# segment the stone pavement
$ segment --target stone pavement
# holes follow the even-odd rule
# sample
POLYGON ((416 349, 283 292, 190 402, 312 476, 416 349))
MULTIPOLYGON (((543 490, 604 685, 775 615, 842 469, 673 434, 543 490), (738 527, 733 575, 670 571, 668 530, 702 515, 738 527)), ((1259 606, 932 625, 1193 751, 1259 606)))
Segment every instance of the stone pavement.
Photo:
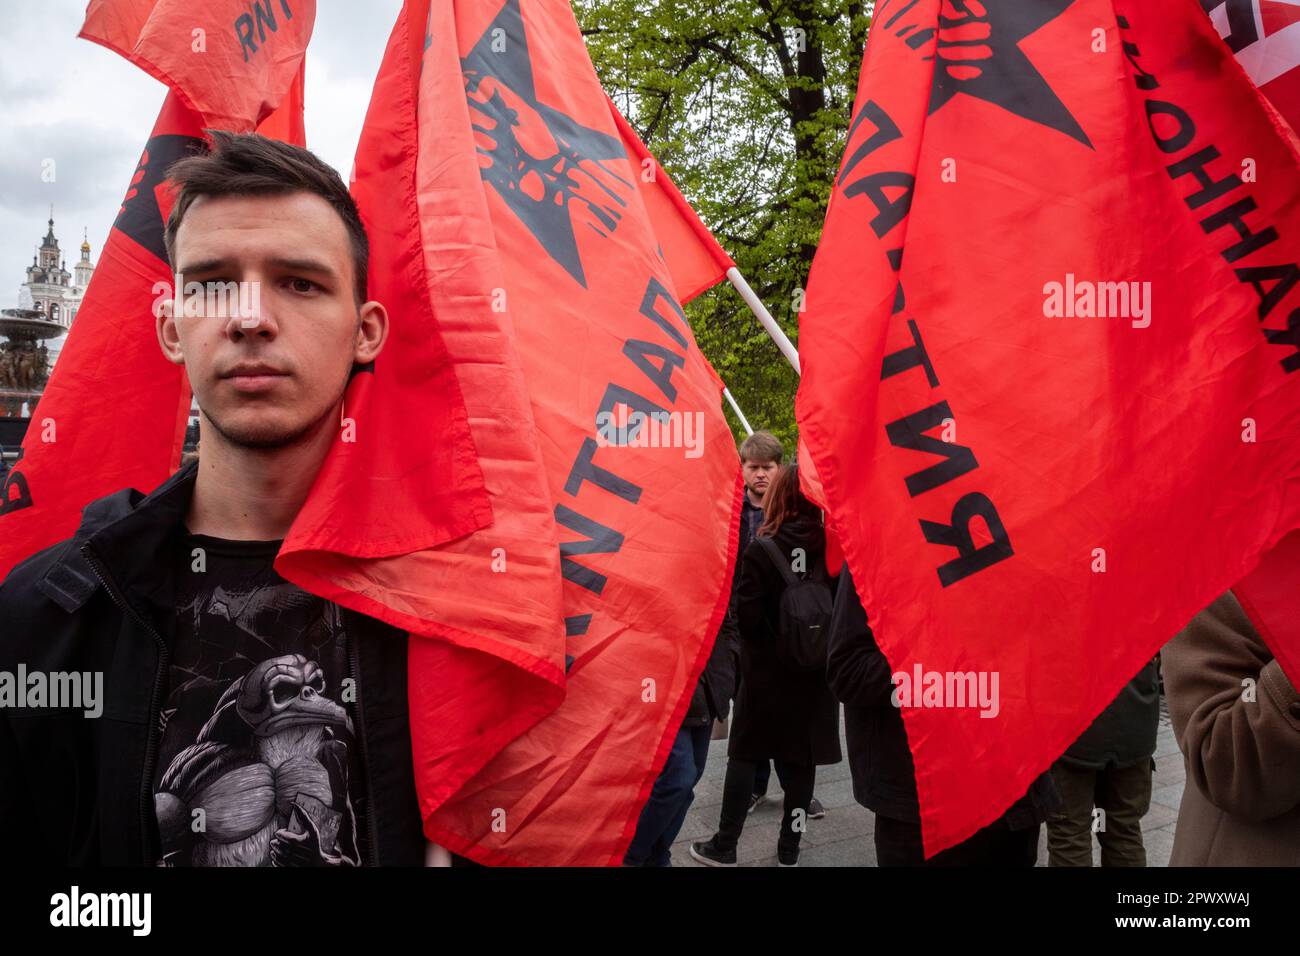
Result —
MULTIPOLYGON (((836 765, 818 768, 815 794, 828 811, 824 818, 810 821, 801 843, 800 866, 876 866, 873 836, 874 815, 853 800, 847 758, 836 765)), ((1186 773, 1162 698, 1151 809, 1142 821, 1149 866, 1167 866, 1172 848, 1174 830, 1186 773)), ((706 771, 695 791, 695 800, 672 851, 673 866, 699 866, 687 852, 690 842, 709 838, 717 828, 726 762, 727 740, 712 741, 706 771)), ((776 866, 776 839, 781 818, 779 782, 773 773, 767 801, 750 814, 738 848, 738 862, 743 866, 776 866)), ((1046 827, 1041 832, 1038 865, 1047 865, 1046 827)), ((1099 850, 1094 839, 1094 863, 1099 862, 1099 850)), ((842 750, 847 754, 841 721, 842 750)))

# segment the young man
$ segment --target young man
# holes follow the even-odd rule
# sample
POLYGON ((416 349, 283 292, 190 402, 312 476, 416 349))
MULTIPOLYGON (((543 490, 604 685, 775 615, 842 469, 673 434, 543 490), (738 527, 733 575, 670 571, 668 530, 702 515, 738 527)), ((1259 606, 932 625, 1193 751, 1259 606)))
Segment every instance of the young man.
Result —
POLYGON ((767 488, 779 469, 783 458, 783 448, 779 440, 768 431, 758 431, 748 436, 739 447, 739 455, 742 466, 742 477, 745 489, 737 563, 739 564, 739 557, 753 540, 763 520, 762 505, 767 488))
POLYGON ((182 281, 256 283, 260 314, 157 315, 156 332, 164 356, 185 368, 199 408, 202 455, 147 496, 129 489, 88 504, 77 534, 18 565, 0 588, 0 669, 103 674, 102 717, 50 710, 0 710, 0 844, 14 863, 295 866, 420 865, 426 853, 412 774, 406 695, 406 638, 402 632, 306 593, 277 576, 272 562, 338 432, 342 397, 353 369, 375 360, 387 336, 386 308, 366 297, 368 241, 356 209, 338 174, 305 150, 260 137, 217 132, 209 155, 181 160, 170 173, 177 192, 165 235, 170 258, 182 281))

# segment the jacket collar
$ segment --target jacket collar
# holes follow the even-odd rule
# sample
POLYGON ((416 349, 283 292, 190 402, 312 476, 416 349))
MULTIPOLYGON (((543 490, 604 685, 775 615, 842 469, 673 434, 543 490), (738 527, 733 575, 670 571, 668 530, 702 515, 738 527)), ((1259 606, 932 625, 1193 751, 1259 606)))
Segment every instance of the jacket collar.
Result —
POLYGON ((68 613, 77 612, 100 586, 101 578, 140 614, 145 607, 170 608, 171 587, 167 564, 171 554, 168 544, 182 528, 192 495, 198 464, 192 461, 147 495, 129 488, 90 503, 83 511, 81 526, 38 587, 68 613))

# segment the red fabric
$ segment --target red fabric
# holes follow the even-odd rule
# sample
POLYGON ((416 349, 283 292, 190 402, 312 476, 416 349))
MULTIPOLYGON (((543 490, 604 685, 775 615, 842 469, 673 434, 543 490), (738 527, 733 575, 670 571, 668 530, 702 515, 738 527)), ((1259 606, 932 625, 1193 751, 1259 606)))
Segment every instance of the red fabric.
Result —
POLYGON ((198 120, 170 93, 164 104, 65 343, 25 435, 21 458, 5 481, 0 524, 0 578, 21 560, 75 532, 84 504, 128 486, 149 490, 164 481, 178 461, 191 397, 183 370, 164 359, 153 331, 154 284, 165 283, 169 296, 172 279, 162 246, 163 221, 159 212, 163 168, 186 153, 203 149, 198 120))
MULTIPOLYGON (((0 498, 0 580, 16 563, 75 532, 86 503, 126 487, 149 490, 162 483, 178 466, 192 400, 184 370, 163 358, 154 333, 154 305, 163 282, 169 296, 173 280, 163 244, 163 227, 172 203, 164 172, 179 157, 206 149, 202 122, 173 91, 168 93, 71 329, 27 431, 20 460, 6 478, 0 498)), ((282 105, 258 131, 302 136, 301 97, 282 105)))
POLYGON ((1269 648, 1274 651, 1280 665, 1294 686, 1300 687, 1300 532, 1293 532, 1285 537, 1280 544, 1265 555, 1255 570, 1233 586, 1234 593, 1269 648))
POLYGON ((630 159, 645 208, 681 303, 686 303, 722 280, 735 263, 713 236, 667 174, 611 100, 607 99, 610 111, 630 159))
POLYGON ((825 493, 814 462, 805 443, 801 437, 797 443, 796 459, 799 472, 800 485, 803 494, 822 509, 826 511, 825 493))
POLYGON ((1211 18, 1247 73, 1293 128, 1300 126, 1300 0, 1219 0, 1209 11, 1211 18))
MULTIPOLYGON (((721 411, 719 388, 678 307, 629 160, 567 4, 502 2, 456 5, 407 0, 390 40, 357 158, 355 191, 369 222, 420 239, 427 278, 407 299, 429 297, 433 326, 459 382, 489 493, 493 524, 445 548, 419 553, 428 562, 445 552, 447 573, 433 580, 414 571, 346 585, 380 602, 395 596, 419 605, 425 622, 411 642, 410 704, 419 794, 428 838, 483 863, 609 866, 620 861, 656 774, 664 762, 725 609, 739 510, 738 461, 721 411), (704 416, 702 454, 688 458, 682 448, 600 447, 595 416, 606 396, 704 416), (506 548, 508 571, 478 575, 494 545, 506 548), (509 682, 511 669, 536 675, 546 683, 509 682), (586 451, 597 469, 584 479, 575 469, 586 451), (518 735, 503 747, 501 726, 518 735)), ((425 404, 406 422, 435 411, 425 404)), ((381 270, 391 250, 374 258, 381 270)))
POLYGON ((356 374, 345 398, 344 415, 353 425, 355 441, 335 443, 276 561, 281 574, 306 589, 412 632, 409 644, 409 708, 420 798, 425 810, 446 802, 495 752, 561 703, 564 692, 564 634, 557 535, 530 406, 506 313, 493 310, 493 290, 504 287, 483 200, 459 77, 427 71, 425 79, 456 80, 447 101, 463 115, 437 136, 458 137, 459 155, 430 173, 432 155, 422 157, 416 98, 424 13, 404 9, 388 43, 358 145, 352 190, 370 237, 369 295, 389 307, 390 337, 373 370, 356 374))
POLYGON ((251 131, 281 104, 298 74, 315 19, 315 0, 211 0, 197 5, 189 0, 90 0, 80 36, 114 50, 175 90, 185 104, 201 115, 203 127, 244 132, 251 131))
POLYGON ((1261 21, 1265 35, 1272 35, 1300 21, 1300 5, 1291 0, 1260 0, 1261 21))
MULTIPOLYGON (((823 511, 827 511, 825 493, 812 458, 804 441, 801 437, 797 443, 796 455, 800 485, 803 494, 823 511)), ((833 577, 838 577, 841 572, 844 559, 843 550, 829 515, 824 515, 825 520, 826 542, 825 557, 828 573, 833 577)))
MULTIPOLYGON (((977 707, 902 707, 915 767, 927 856, 954 844, 997 817, 1061 754, 1154 652, 1300 522, 1300 187, 1295 136, 1269 112, 1193 0, 1061 0, 1053 4, 891 3, 877 5, 843 163, 832 196, 802 320, 798 420, 873 630, 895 671, 999 675, 999 710, 989 718, 977 707), (1151 283, 1147 318, 1048 315, 1074 281, 1151 283), (1204 196, 1187 157, 1200 155, 1208 182, 1224 181, 1216 196, 1204 196), (1256 160, 1258 180, 1234 183, 1243 156, 1256 160), (1249 242, 1219 213, 1237 203, 1249 242)), ((1069 303, 1088 311, 1076 284, 1069 303)))
POLYGON ((299 64, 298 73, 280 105, 257 126, 256 132, 267 137, 302 146, 306 144, 304 111, 305 81, 305 62, 299 64))

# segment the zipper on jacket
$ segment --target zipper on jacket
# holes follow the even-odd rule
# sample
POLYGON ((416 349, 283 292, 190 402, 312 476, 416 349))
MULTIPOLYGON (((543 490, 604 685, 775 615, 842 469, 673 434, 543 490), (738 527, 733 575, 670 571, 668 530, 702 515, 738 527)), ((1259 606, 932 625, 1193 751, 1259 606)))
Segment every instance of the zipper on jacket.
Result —
POLYGON ((169 661, 169 648, 155 627, 134 610, 121 594, 103 564, 87 542, 80 549, 111 600, 125 614, 148 632, 155 640, 159 653, 159 663, 156 671, 149 713, 149 727, 140 797, 140 816, 143 866, 154 865, 157 861, 149 858, 152 856, 149 836, 154 805, 151 793, 153 771, 157 756, 158 742, 158 717, 161 699, 163 678, 169 661))
POLYGON ((378 848, 376 812, 372 782, 365 739, 365 722, 363 713, 359 653, 351 634, 351 629, 345 620, 345 641, 349 658, 355 698, 354 702, 357 721, 355 738, 359 751, 360 763, 365 780, 364 785, 367 801, 366 821, 368 836, 368 850, 369 866, 378 867, 378 848))

